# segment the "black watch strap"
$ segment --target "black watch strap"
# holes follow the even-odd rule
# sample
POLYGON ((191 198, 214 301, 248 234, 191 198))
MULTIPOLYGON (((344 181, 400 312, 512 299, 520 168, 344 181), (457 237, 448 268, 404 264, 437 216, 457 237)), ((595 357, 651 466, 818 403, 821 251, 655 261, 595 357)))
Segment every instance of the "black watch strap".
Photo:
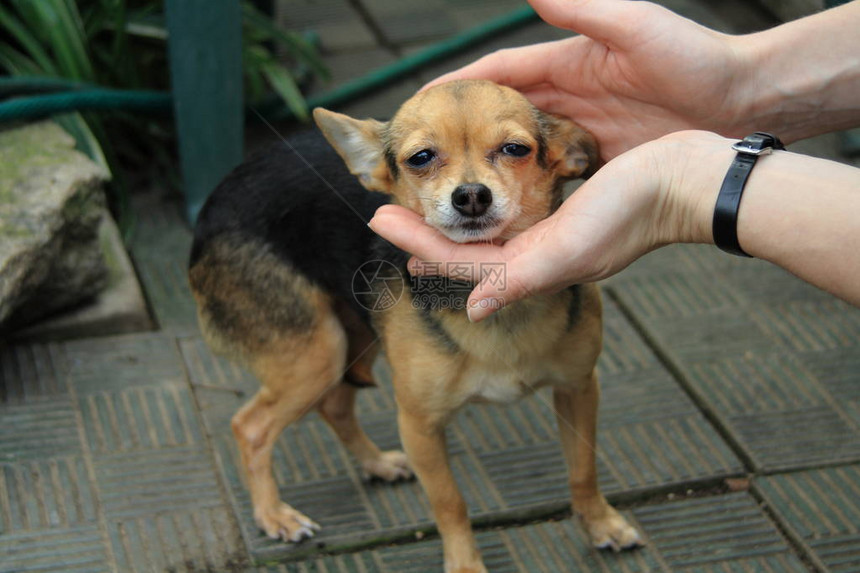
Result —
POLYGON ((713 235, 716 246, 725 251, 739 256, 750 257, 739 245, 737 234, 737 222, 740 202, 747 179, 759 156, 768 154, 775 150, 783 150, 785 145, 775 136, 761 132, 755 132, 732 146, 738 152, 731 165, 721 186, 717 200, 713 220, 713 235))

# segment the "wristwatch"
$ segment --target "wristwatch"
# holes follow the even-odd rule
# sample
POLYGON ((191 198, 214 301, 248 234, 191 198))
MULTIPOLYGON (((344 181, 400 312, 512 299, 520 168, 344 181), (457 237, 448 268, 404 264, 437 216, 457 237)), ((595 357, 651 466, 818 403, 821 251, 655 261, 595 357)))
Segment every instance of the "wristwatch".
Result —
POLYGON ((756 132, 731 146, 738 152, 731 165, 724 179, 717 200, 713 220, 713 235, 716 246, 729 253, 745 257, 751 257, 740 247, 737 236, 737 222, 739 207, 745 185, 750 173, 760 156, 769 154, 775 150, 783 150, 785 147, 778 137, 764 132, 756 132))

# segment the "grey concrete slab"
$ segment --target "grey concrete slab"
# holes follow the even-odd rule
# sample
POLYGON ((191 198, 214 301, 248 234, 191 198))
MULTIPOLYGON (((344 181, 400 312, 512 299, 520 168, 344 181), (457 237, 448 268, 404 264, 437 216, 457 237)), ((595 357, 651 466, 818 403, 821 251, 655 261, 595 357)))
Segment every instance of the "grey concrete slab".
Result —
POLYGON ((18 532, 3 535, 0 540, 0 573, 18 573, 22 571, 41 571, 45 572, 58 571, 77 573, 108 573, 114 570, 102 541, 102 533, 94 524, 65 529, 18 532))
MULTIPOLYGON (((569 571, 596 572, 653 572, 662 571, 703 572, 732 571, 801 573, 808 570, 778 529, 748 493, 740 492, 654 504, 624 512, 644 533, 648 541, 646 547, 630 552, 615 553, 596 550, 589 545, 585 532, 576 520, 569 518, 522 526, 477 532, 476 537, 488 570, 495 572, 526 573, 560 573, 569 571)), ((432 573, 442 570, 442 550, 438 538, 361 552, 313 559, 301 563, 277 565, 249 570, 258 573, 292 573, 360 571, 432 573)))
POLYGON ((791 550, 788 543, 776 526, 765 514, 752 496, 745 491, 695 499, 688 499, 634 509, 633 512, 652 544, 671 571, 771 571, 801 572, 806 570, 802 562, 791 550))
POLYGON ((278 24, 284 29, 302 32, 311 32, 319 36, 321 49, 325 53, 370 48, 376 46, 376 39, 351 3, 346 0, 316 0, 311 2, 304 0, 277 0, 275 12, 278 24))
MULTIPOLYGON (((250 396, 252 381, 247 372, 211 355, 199 339, 186 339, 181 346, 204 418, 216 444, 218 465, 229 488, 235 511, 255 560, 298 559, 323 549, 339 550, 413 536, 413 532, 432 529, 429 509, 420 486, 416 482, 393 485, 364 484, 352 461, 323 422, 313 415, 288 428, 276 443, 272 466, 283 497, 323 525, 323 532, 311 543, 293 546, 266 539, 253 523, 238 456, 229 428, 229 417, 250 396)), ((603 391, 599 440, 600 447, 599 474, 603 489, 614 499, 635 499, 654 491, 700 483, 717 483, 721 478, 743 474, 743 466, 649 351, 611 301, 607 301, 607 346, 600 363, 603 391)), ((569 504, 566 468, 560 452, 549 395, 543 393, 510 407, 468 407, 448 429, 452 464, 475 522, 484 523, 544 515, 564 510, 569 504)), ((399 448, 392 391, 384 362, 379 363, 376 370, 381 388, 360 392, 359 416, 369 435, 384 449, 399 448)))
POLYGON ((703 408, 756 470, 767 472, 852 462, 860 460, 860 427, 857 423, 855 394, 850 391, 854 361, 860 345, 860 311, 766 262, 728 256, 713 248, 701 246, 677 246, 644 258, 612 280, 610 290, 703 408), (834 435, 842 436, 836 445, 831 442, 834 435))
MULTIPOLYGON (((627 515, 641 527, 650 543, 643 550, 617 555, 592 550, 576 520, 545 521, 567 509, 566 477, 547 396, 540 395, 512 407, 469 407, 449 427, 453 467, 477 525, 479 542, 491 571, 805 571, 804 560, 824 571, 858 571, 857 466, 860 416, 858 311, 762 262, 737 259, 704 246, 662 248, 608 283, 605 319, 605 350, 598 365, 603 387, 599 439, 599 480, 611 499, 628 505, 627 515), (720 491, 724 479, 755 472, 753 491, 665 501, 661 493, 720 491), (493 525, 537 518, 544 521, 500 530, 493 525), (821 465, 829 466, 790 473, 760 474, 821 465)), ((240 367, 212 355, 201 340, 184 272, 191 236, 177 204, 158 193, 135 197, 139 221, 131 251, 160 332, 58 344, 0 345, 0 571, 241 571, 252 561, 275 563, 253 571, 378 572, 441 571, 441 546, 432 531, 426 499, 417 483, 365 484, 351 458, 314 414, 287 430, 274 448, 274 471, 282 494, 325 526, 318 539, 294 547, 268 540, 256 529, 229 427, 231 414, 257 390, 256 380, 240 367)), ((369 40, 372 36, 346 0, 290 1, 294 29, 318 28, 338 83, 393 60, 369 40)), ((407 53, 435 40, 442 29, 461 29, 508 8, 508 2, 436 0, 408 17, 395 2, 366 3, 395 15, 384 23, 407 53)), ((342 109, 356 116, 387 118, 423 81, 494 49, 566 37, 567 33, 539 23, 505 35, 342 109)), ((387 365, 376 365, 382 388, 359 394, 359 415, 370 436, 384 448, 399 448, 387 365)), ((666 2, 671 8, 720 29, 741 31, 763 28, 766 19, 746 2, 703 3, 690 0, 666 2)), ((824 140, 809 142, 801 150, 832 157, 836 148, 824 140)))
POLYGON ((813 562, 820 570, 844 573, 860 571, 860 465, 848 465, 834 468, 821 469, 757 478, 754 482, 754 489, 764 500, 777 519, 792 537, 797 542, 811 555, 813 562))
POLYGON ((0 345, 0 403, 7 405, 32 401, 43 397, 67 395, 69 390, 63 373, 65 366, 56 344, 30 343, 27 344, 0 345))
POLYGON ((387 41, 395 45, 400 45, 431 40, 439 40, 456 33, 457 29, 446 8, 444 0, 373 0, 363 2, 365 7, 378 26, 387 41))

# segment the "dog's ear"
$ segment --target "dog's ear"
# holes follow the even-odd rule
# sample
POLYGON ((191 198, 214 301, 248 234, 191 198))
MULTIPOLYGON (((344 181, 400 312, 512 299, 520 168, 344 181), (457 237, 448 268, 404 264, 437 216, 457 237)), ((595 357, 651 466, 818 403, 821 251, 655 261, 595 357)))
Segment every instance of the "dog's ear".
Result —
POLYGON ((372 191, 388 192, 391 186, 392 178, 386 161, 383 137, 386 124, 372 119, 364 120, 357 120, 345 115, 317 107, 313 112, 314 120, 326 138, 345 162, 350 172, 357 177, 364 187, 372 191))
POLYGON ((596 171, 599 166, 599 156, 598 145, 593 136, 571 120, 561 116, 540 112, 539 122, 542 136, 546 146, 545 159, 548 168, 555 171, 557 175, 563 178, 587 178, 596 171))

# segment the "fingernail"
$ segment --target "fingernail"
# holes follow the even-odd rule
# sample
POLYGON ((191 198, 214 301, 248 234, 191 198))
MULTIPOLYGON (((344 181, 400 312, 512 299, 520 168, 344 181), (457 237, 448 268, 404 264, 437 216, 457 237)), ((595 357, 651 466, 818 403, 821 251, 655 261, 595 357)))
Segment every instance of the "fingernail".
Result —
POLYGON ((493 299, 482 299, 469 304, 467 310, 467 317, 471 323, 477 323, 483 320, 487 315, 488 302, 493 299))

